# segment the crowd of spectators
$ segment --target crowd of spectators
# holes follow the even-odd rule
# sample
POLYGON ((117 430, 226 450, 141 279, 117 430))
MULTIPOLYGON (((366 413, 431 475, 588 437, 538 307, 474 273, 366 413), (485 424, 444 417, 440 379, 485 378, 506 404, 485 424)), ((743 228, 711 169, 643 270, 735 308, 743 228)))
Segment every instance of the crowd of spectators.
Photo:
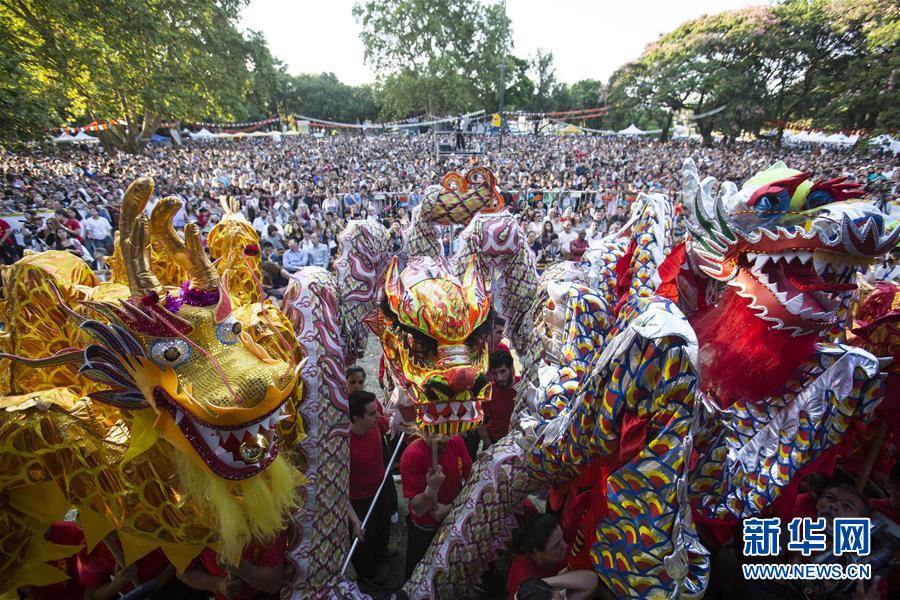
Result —
MULTIPOLYGON (((507 139, 502 155, 491 149, 483 155, 435 158, 433 139, 426 135, 337 135, 320 138, 296 137, 279 141, 253 139, 201 142, 181 147, 150 146, 142 155, 110 154, 97 147, 46 147, 0 156, 0 217, 20 213, 25 220, 0 220, 0 259, 10 263, 24 250, 65 249, 103 268, 102 257, 110 253, 121 199, 128 184, 140 175, 154 176, 157 198, 175 194, 184 201, 184 208, 173 218, 176 229, 194 221, 207 233, 223 215, 222 199, 234 198, 259 234, 266 260, 278 266, 270 272, 270 285, 304 265, 328 266, 337 249, 337 236, 348 219, 378 219, 390 230, 394 252, 403 251, 403 232, 426 187, 438 183, 445 172, 483 164, 496 172, 502 194, 528 233, 528 242, 542 266, 563 259, 576 259, 605 235, 618 229, 627 219, 629 204, 642 192, 664 192, 678 205, 682 159, 694 156, 702 173, 739 182, 779 159, 820 179, 846 176, 865 184, 878 198, 894 197, 900 177, 897 158, 817 147, 777 147, 759 142, 707 148, 690 141, 667 142, 609 137, 518 136, 507 139)), ((444 251, 449 254, 455 249, 455 231, 444 232, 444 251)), ((685 231, 682 217, 676 221, 677 234, 685 231)))

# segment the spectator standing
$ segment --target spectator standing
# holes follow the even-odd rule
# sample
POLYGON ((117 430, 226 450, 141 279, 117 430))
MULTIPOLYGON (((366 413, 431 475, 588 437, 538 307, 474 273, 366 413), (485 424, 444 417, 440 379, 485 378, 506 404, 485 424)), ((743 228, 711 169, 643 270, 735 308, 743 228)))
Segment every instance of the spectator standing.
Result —
POLYGON ((100 247, 104 248, 108 254, 112 254, 113 239, 112 238, 112 227, 109 221, 104 217, 100 215, 96 207, 89 208, 89 217, 85 219, 82 224, 85 238, 86 246, 89 252, 93 253, 95 248, 100 247))
POLYGON ((12 227, 6 220, 0 219, 0 259, 3 263, 8 265, 13 263, 21 257, 21 251, 17 244, 12 227))

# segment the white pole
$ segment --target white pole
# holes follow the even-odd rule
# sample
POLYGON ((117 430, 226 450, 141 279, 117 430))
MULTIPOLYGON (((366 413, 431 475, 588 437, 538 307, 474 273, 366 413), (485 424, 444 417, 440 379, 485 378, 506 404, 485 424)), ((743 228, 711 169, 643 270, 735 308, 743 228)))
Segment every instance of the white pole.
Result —
MULTIPOLYGON (((386 467, 384 476, 374 498, 369 507, 366 515, 361 525, 361 529, 365 529, 387 479, 391 477, 391 470, 406 433, 401 432, 389 462, 386 467)), ((356 537, 348 554, 339 575, 343 576, 348 566, 358 544, 360 540, 356 537)))

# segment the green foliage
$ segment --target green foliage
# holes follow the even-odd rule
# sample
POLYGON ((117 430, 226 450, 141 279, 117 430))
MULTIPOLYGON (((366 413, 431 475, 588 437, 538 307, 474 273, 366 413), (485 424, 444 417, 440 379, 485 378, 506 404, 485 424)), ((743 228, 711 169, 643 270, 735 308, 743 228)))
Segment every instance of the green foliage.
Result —
MULTIPOLYGON (((501 63, 511 47, 510 23, 501 5, 453 0, 434 2, 427 0, 367 0, 354 6, 353 14, 362 27, 361 38, 364 44, 366 61, 373 65, 381 84, 382 116, 396 118, 429 112, 437 114, 468 111, 483 108, 494 111, 498 103, 498 82, 501 63)), ((520 78, 515 82, 520 94, 524 83, 520 78)))
POLYGON ((298 112, 308 116, 344 122, 352 122, 376 119, 380 108, 376 103, 371 85, 354 87, 341 83, 333 73, 323 73, 318 75, 304 74, 292 78, 293 97, 286 103, 291 112, 298 112))
POLYGON ((245 39, 235 26, 243 2, 239 0, 107 0, 0 0, 0 20, 23 59, 21 64, 30 78, 40 80, 52 93, 57 112, 67 118, 123 119, 124 125, 107 132, 104 141, 114 147, 137 152, 161 122, 173 117, 190 120, 246 118, 249 110, 268 110, 277 67, 259 33, 245 39))
POLYGON ((892 82, 900 64, 900 7, 875 0, 787 0, 776 5, 729 11, 688 21, 646 48, 639 59, 620 68, 610 79, 608 97, 610 109, 608 124, 616 129, 633 122, 644 128, 661 128, 666 138, 675 116, 691 117, 725 106, 721 112, 695 121, 707 143, 715 129, 731 139, 744 132, 759 133, 774 125, 782 127, 784 123, 802 121, 814 127, 867 128, 894 129, 899 126, 898 94, 892 82))

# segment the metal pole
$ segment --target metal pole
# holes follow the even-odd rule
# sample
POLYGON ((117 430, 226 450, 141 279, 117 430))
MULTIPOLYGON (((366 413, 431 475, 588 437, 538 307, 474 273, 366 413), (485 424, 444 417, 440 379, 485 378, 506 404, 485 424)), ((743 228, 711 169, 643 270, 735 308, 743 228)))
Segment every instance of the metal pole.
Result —
POLYGON ((504 99, 505 81, 506 61, 505 56, 500 66, 500 79, 499 102, 500 126, 499 153, 502 154, 503 148, 504 124, 504 99))
MULTIPOLYGON (((361 529, 364 529, 369 520, 387 479, 391 477, 391 470, 403 441, 405 433, 401 432, 389 462, 385 470, 385 474, 361 525, 361 529)), ((351 560, 353 554, 359 542, 358 536, 354 541, 340 571, 340 575, 343 576, 351 560)))
MULTIPOLYGON (((503 58, 500 67, 500 79, 499 102, 500 125, 499 154, 502 154, 503 149, 504 121, 504 102, 505 82, 506 60, 506 45, 504 44, 503 58)), ((506 0, 503 0, 503 7, 504 19, 506 16, 506 0)))

